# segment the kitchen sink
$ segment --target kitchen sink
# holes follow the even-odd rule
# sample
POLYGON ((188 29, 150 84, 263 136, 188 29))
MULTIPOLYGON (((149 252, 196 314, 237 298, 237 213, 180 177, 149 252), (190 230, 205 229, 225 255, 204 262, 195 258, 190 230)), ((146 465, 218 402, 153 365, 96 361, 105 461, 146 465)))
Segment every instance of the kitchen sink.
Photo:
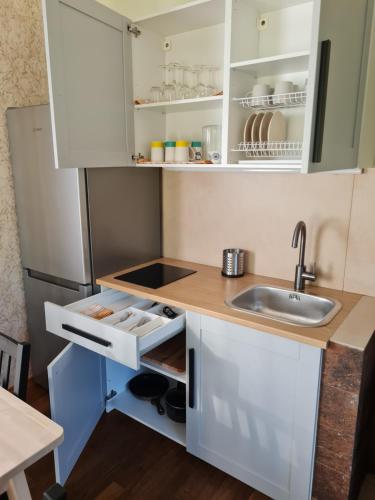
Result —
POLYGON ((342 307, 340 303, 334 299, 326 298, 286 289, 265 285, 256 285, 242 291, 226 302, 229 307, 244 312, 260 316, 289 324, 308 327, 317 327, 328 324, 336 315, 342 307))

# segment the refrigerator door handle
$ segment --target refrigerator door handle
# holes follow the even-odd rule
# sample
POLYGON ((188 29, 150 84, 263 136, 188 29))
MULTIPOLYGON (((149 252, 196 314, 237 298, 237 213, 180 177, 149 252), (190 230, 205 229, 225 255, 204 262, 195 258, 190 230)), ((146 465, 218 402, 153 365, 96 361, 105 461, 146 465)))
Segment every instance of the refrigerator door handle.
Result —
POLYGON ((83 295, 88 296, 92 294, 92 288, 91 284, 84 284, 78 283, 73 281, 43 273, 27 268, 24 269, 25 275, 29 278, 31 278, 48 284, 57 286, 77 292, 84 292, 83 295))

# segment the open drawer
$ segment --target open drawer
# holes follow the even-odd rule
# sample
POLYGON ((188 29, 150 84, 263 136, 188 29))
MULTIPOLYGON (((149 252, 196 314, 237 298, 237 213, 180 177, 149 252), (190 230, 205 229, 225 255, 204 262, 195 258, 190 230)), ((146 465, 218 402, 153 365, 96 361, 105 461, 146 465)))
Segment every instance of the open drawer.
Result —
POLYGON ((173 308, 177 315, 174 319, 170 319, 164 315, 162 305, 148 300, 143 300, 129 294, 112 290, 107 290, 101 293, 63 307, 49 302, 45 302, 46 329, 50 332, 98 353, 135 369, 140 369, 140 358, 142 354, 179 333, 185 328, 185 312, 179 309, 173 308), (98 311, 111 310, 111 314, 101 319, 96 319, 88 314, 98 311))

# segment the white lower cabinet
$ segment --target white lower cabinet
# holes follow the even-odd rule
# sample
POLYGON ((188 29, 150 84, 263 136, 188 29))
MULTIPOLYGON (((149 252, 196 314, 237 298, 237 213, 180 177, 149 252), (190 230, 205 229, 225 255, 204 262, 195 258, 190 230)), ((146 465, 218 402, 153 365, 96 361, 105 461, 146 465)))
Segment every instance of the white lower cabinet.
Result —
MULTIPOLYGON (((47 330, 72 341, 49 365, 48 370, 52 419, 64 427, 64 442, 55 451, 56 480, 64 485, 103 412, 116 409, 186 447, 188 451, 275 499, 306 500, 310 498, 314 453, 321 360, 321 350, 279 337, 193 313, 186 313, 188 375, 187 380, 187 424, 175 423, 165 415, 160 415, 150 402, 137 399, 130 393, 126 383, 139 372, 151 369, 141 358, 141 354, 182 331, 185 325, 185 315, 182 310, 177 318, 162 325, 159 329, 140 338, 114 324, 123 311, 129 309, 142 314, 158 314, 162 306, 119 292, 110 290, 63 308, 46 303, 47 330), (106 319, 96 320, 83 314, 93 303, 112 308, 116 312, 106 319), (135 341, 128 340, 130 336, 137 337, 135 341)), ((170 387, 185 378, 160 369, 169 379, 170 387)))
POLYGON ((321 366, 321 350, 283 338, 267 334, 212 318, 187 312, 187 347, 189 355, 189 371, 187 425, 187 450, 193 454, 277 500, 306 500, 311 498, 311 486, 313 470, 316 426, 321 366))

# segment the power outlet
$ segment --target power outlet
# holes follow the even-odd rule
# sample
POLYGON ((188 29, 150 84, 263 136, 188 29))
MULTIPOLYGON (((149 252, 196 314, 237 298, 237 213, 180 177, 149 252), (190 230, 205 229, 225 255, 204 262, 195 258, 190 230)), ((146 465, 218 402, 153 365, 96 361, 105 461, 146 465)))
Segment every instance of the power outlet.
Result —
POLYGON ((257 27, 258 31, 262 31, 268 29, 269 21, 268 17, 267 16, 263 16, 258 18, 257 19, 257 27))
POLYGON ((171 40, 167 38, 163 40, 163 49, 164 51, 168 51, 171 50, 172 46, 171 44, 171 40))

